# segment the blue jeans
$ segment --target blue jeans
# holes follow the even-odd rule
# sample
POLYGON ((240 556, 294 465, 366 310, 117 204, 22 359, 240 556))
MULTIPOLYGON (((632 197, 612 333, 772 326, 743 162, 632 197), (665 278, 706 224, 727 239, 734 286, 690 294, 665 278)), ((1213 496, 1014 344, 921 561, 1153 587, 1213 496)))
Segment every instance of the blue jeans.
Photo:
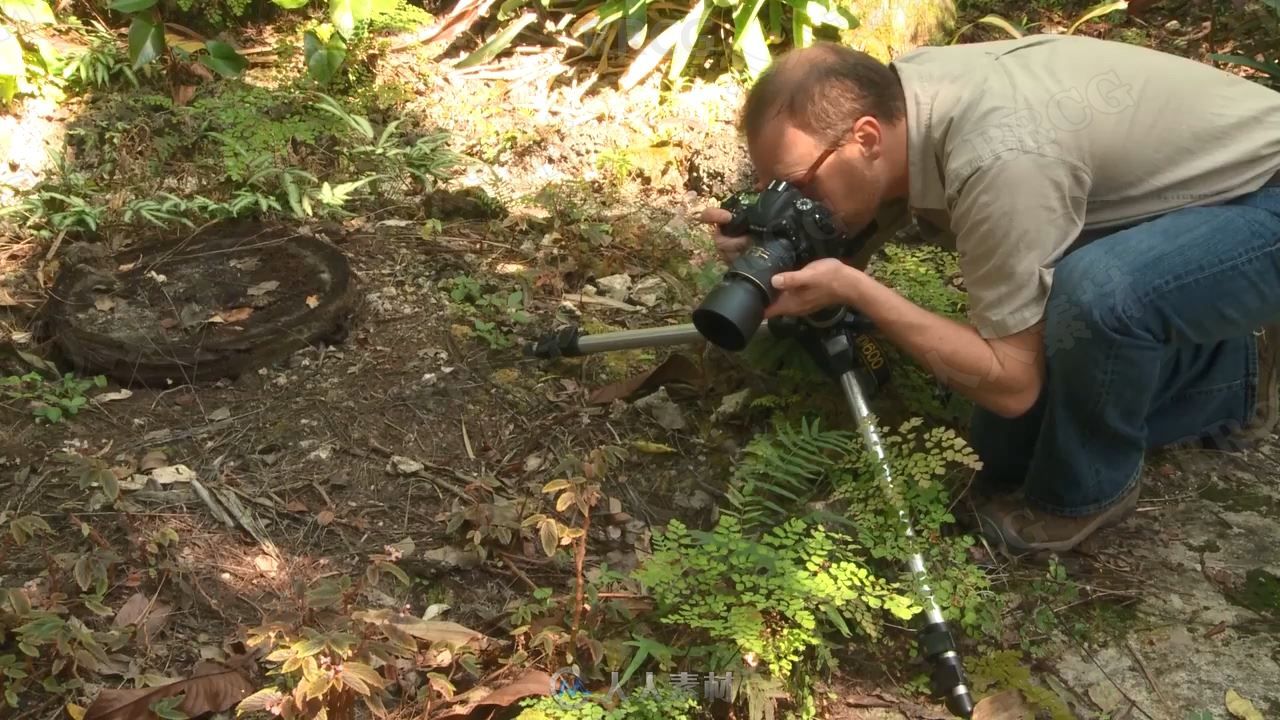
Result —
POLYGON ((984 462, 976 483, 979 490, 998 493, 1022 489, 1030 507, 1070 517, 1095 513, 1119 501, 1138 482, 1147 450, 1186 440, 1227 435, 1249 422, 1259 397, 1255 330, 1280 319, 1280 187, 1266 187, 1225 204, 1179 210, 1099 238, 1066 255, 1057 265, 1045 317, 1046 383, 1035 407, 1013 420, 978 408, 972 419, 970 441, 984 462))

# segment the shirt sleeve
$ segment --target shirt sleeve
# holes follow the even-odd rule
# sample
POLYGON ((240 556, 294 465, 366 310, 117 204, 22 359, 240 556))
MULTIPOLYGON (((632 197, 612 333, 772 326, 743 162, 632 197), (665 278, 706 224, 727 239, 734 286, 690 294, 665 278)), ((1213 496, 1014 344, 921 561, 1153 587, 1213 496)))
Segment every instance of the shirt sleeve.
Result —
POLYGON ((996 338, 1016 334, 1042 319, 1053 278, 1053 268, 1082 230, 1091 180, 1088 171, 1077 163, 1036 153, 1012 152, 989 160, 962 181, 960 189, 948 193, 948 205, 968 301, 970 321, 984 338, 996 338))

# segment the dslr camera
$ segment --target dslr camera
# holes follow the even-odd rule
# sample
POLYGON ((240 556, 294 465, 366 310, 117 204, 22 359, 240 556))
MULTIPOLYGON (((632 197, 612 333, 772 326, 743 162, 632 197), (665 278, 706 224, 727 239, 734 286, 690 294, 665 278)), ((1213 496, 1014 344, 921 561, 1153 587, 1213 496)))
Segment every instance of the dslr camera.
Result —
MULTIPOLYGON (((774 180, 757 195, 739 191, 720 204, 733 215, 731 220, 720 226, 722 233, 731 236, 749 236, 749 246, 731 265, 720 281, 693 313, 693 323, 700 334, 715 345, 730 351, 743 350, 762 322, 765 310, 780 294, 772 285, 773 275, 797 269, 815 260, 829 257, 840 258, 852 257, 876 228, 874 223, 853 237, 840 231, 829 208, 807 197, 787 182, 774 180)), ((821 311, 806 319, 810 324, 822 326, 840 319, 844 308, 821 311)))

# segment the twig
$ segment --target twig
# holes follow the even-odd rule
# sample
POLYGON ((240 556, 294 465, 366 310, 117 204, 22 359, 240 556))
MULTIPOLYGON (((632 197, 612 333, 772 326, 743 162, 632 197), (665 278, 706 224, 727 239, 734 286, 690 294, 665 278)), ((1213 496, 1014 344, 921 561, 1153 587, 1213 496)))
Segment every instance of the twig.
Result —
POLYGON ((1137 665, 1150 686, 1165 707, 1169 709, 1169 703, 1143 663, 1139 655, 1128 640, 1125 640, 1125 646, 1137 665))
POLYGON ((582 535, 576 544, 575 563, 575 599, 572 632, 570 638, 570 646, 576 655, 578 635, 580 631, 581 617, 584 604, 585 579, 584 572, 584 566, 587 542, 589 537, 590 523, 590 514, 589 510, 583 514, 582 535))
POLYGON ((1057 614, 1053 613, 1054 620, 1065 635, 1087 656, 1090 661, 1131 705, 1150 720, 1157 720, 1149 713, 1120 686, 1102 666, 1084 644, 1075 639, 1063 624, 1061 619, 1057 614))
POLYGON ((110 550, 111 546, 102 536, 98 531, 82 521, 73 513, 68 513, 68 518, 77 525, 82 525, 89 528, 89 532, 88 537, 99 547, 105 550, 110 550))
POLYGON ((508 556, 503 556, 504 561, 510 569, 534 591, 539 589, 538 585, 531 580, 527 575, 516 566, 508 556))
POLYGON ((190 479, 190 484, 197 495, 206 505, 209 508, 215 519, 223 523, 227 528, 236 528, 235 522, 228 516, 226 512, 212 497, 209 492, 198 479, 194 477, 190 479))

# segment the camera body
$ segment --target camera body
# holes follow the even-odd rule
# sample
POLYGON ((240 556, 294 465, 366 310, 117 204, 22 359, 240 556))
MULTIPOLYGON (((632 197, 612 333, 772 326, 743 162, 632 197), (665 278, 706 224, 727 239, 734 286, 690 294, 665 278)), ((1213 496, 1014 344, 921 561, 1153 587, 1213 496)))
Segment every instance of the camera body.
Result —
POLYGON ((722 233, 731 236, 748 235, 751 241, 746 251, 734 261, 719 283, 693 313, 693 322, 700 334, 716 345, 733 352, 743 349, 761 324, 766 307, 777 298, 778 292, 771 283, 775 275, 797 269, 817 259, 853 257, 869 234, 875 231, 874 223, 854 237, 840 231, 829 208, 807 197, 787 182, 774 180, 751 201, 751 193, 738 193, 725 200, 720 206, 733 214, 731 220, 721 226, 722 233))

